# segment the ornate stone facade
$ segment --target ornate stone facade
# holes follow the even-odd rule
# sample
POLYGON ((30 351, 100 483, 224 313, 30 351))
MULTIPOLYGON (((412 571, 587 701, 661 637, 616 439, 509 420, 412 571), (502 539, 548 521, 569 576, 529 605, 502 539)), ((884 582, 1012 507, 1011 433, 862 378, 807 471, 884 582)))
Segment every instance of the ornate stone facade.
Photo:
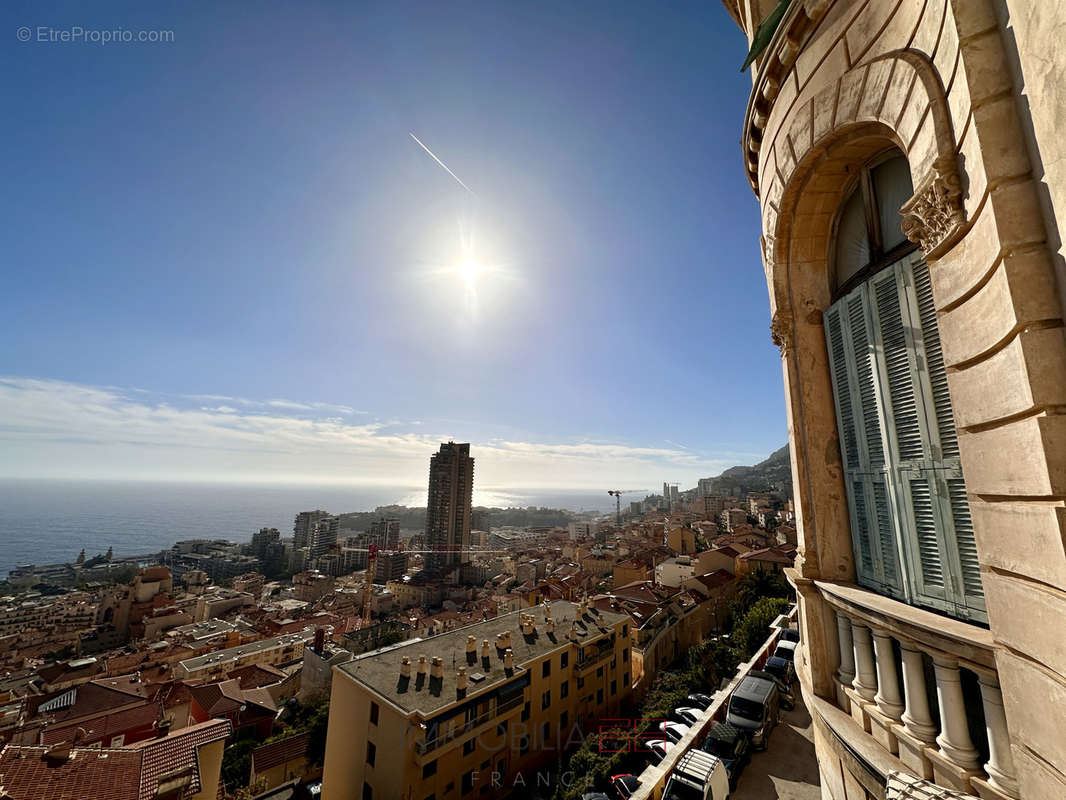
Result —
MULTIPOLYGON (((1066 222, 1066 89, 1066 51, 1057 40, 1066 24, 1066 5, 1035 0, 792 0, 770 45, 752 66, 753 88, 744 119, 742 161, 761 206, 762 250, 773 317, 771 336, 782 352, 798 523, 799 557, 790 575, 799 599, 802 640, 796 667, 812 715, 824 797, 834 800, 883 800, 891 792, 936 792, 918 779, 964 795, 1035 800, 1066 798, 1066 652, 1060 633, 1066 612, 1066 251, 1061 230, 1066 222), (839 291, 833 283, 833 242, 840 210, 862 168, 893 147, 906 156, 915 190, 901 208, 903 232, 925 255, 989 621, 988 628, 901 602, 858 586, 823 316, 839 291)), ((778 0, 725 0, 725 6, 748 38, 778 0)))

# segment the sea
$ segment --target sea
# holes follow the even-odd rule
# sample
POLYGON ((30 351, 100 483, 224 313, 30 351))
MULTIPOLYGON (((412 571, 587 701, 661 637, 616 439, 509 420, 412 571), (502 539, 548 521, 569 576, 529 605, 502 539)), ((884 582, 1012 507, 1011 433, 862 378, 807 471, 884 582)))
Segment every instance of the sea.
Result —
MULTIPOLYGON (((293 485, 222 483, 218 484, 128 481, 25 479, 0 479, 0 580, 17 565, 73 562, 83 548, 89 558, 112 547, 115 556, 133 556, 158 552, 185 538, 222 538, 243 543, 262 527, 277 528, 285 535, 291 535, 294 516, 301 510, 324 509, 336 514, 372 510, 383 505, 425 506, 426 486, 391 487, 348 485, 293 485)), ((614 510, 613 499, 604 493, 569 490, 476 488, 473 504, 494 507, 543 507, 607 513, 614 510)))

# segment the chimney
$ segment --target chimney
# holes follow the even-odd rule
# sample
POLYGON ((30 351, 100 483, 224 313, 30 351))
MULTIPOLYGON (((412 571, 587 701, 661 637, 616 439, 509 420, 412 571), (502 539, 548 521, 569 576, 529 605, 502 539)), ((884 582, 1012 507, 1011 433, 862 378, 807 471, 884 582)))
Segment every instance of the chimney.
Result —
POLYGON ((514 663, 513 650, 510 648, 506 648, 504 656, 504 668, 507 670, 514 670, 514 663))
POLYGON ((430 677, 436 679, 443 680, 443 662, 441 658, 437 656, 432 658, 430 670, 430 677))
POLYGON ((421 678, 425 678, 427 671, 427 667, 426 658, 424 655, 420 655, 419 657, 417 673, 421 678))
POLYGON ((324 645, 325 631, 323 627, 317 627, 315 631, 314 642, 314 652, 319 655, 322 655, 324 645))
POLYGON ((158 723, 156 731, 156 738, 164 738, 169 734, 171 725, 171 720, 167 719, 163 719, 158 723))
POLYGON ((546 633, 550 635, 554 633, 554 622, 552 618, 548 616, 545 621, 546 629, 546 633))
POLYGON ((534 630, 534 626, 529 616, 524 613, 521 618, 521 628, 523 635, 532 635, 534 630))
POLYGON ((461 691, 465 691, 467 687, 467 672, 465 667, 459 667, 457 674, 457 690, 461 691))
POLYGON ((476 661, 477 655, 477 644, 476 637, 472 635, 467 636, 466 649, 466 653, 467 661, 470 662, 476 661))
POLYGON ((569 640, 574 642, 578 641, 578 633, 576 623, 572 623, 568 636, 569 640))
POLYGON ((410 678, 411 672, 411 665, 409 656, 404 656, 401 663, 400 672, 401 677, 406 678, 410 678))
POLYGON ((491 650, 489 642, 487 639, 483 639, 482 646, 481 655, 482 659, 489 659, 491 656, 491 650))

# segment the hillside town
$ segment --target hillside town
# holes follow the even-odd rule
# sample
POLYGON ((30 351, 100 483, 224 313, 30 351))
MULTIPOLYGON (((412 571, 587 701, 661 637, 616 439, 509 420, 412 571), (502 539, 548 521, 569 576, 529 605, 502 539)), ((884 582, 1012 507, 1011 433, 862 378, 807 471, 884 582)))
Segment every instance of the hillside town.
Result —
MULTIPOLYGON (((619 649, 624 652, 611 693, 634 700, 646 694, 658 676, 692 648, 730 629, 736 594, 746 575, 777 576, 795 560, 796 536, 787 484, 776 491, 713 494, 714 478, 681 493, 675 485, 596 518, 552 526, 494 526, 492 510, 470 507, 470 488, 443 501, 442 512, 458 535, 442 544, 433 513, 422 531, 402 530, 398 519, 382 515, 361 532, 339 526, 343 517, 319 510, 297 512, 291 536, 263 528, 242 544, 216 539, 179 542, 123 581, 107 579, 108 569, 126 574, 132 562, 108 557, 42 568, 26 565, 12 572, 0 614, 0 740, 7 744, 4 760, 40 750, 59 758, 70 748, 118 749, 133 765, 153 747, 166 754, 166 764, 142 782, 173 774, 228 794, 255 789, 258 797, 291 782, 310 786, 321 779, 324 754, 308 747, 312 722, 329 701, 334 669, 363 654, 407 642, 426 642, 433 654, 456 632, 476 631, 480 647, 481 628, 532 608, 563 621, 579 607, 620 621, 619 649)), ((440 453, 460 447, 473 472, 468 445, 446 443, 440 453)))

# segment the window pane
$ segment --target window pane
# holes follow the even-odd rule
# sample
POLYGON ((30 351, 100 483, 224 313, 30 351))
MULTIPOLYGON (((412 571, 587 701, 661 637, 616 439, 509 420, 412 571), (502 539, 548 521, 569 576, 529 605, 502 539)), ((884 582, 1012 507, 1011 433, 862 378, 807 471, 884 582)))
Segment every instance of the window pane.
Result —
POLYGON ((905 157, 899 156, 883 163, 872 169, 871 173, 878 210, 883 247, 886 252, 907 240, 901 226, 902 220, 899 209, 913 194, 913 190, 909 166, 905 157))
POLYGON ((835 253, 836 287, 841 288, 852 275, 856 273, 871 260, 868 234, 861 191, 855 190, 844 205, 839 221, 835 253))

